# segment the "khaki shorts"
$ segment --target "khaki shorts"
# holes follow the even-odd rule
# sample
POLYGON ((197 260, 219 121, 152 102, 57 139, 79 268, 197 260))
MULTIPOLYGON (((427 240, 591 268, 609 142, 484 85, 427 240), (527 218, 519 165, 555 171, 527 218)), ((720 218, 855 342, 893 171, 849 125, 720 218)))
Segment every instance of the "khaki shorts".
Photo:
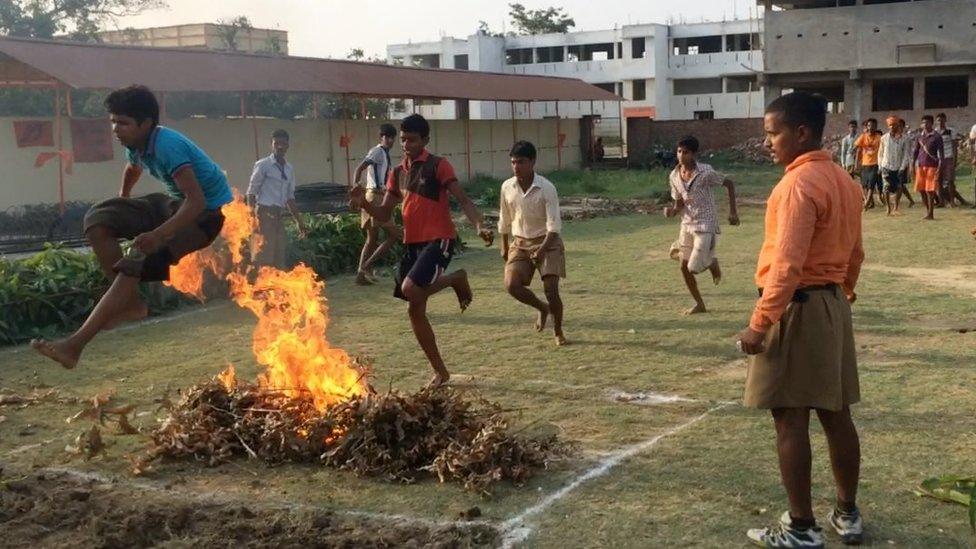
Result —
POLYGON ((689 270, 696 274, 703 272, 711 266, 716 257, 715 253, 718 236, 716 233, 690 231, 682 224, 679 234, 678 240, 672 244, 670 252, 671 259, 687 261, 689 270))
POLYGON ((515 236, 510 244, 505 270, 506 277, 510 276, 524 285, 530 284, 535 271, 539 271, 541 279, 548 276, 566 277, 565 256, 564 245, 560 237, 556 236, 552 240, 539 259, 533 259, 532 255, 541 245, 545 237, 540 237, 533 239, 525 239, 515 236))
POLYGON ((255 266, 271 266, 283 271, 287 267, 287 257, 288 241, 286 233, 284 216, 288 210, 279 206, 267 206, 257 205, 256 210, 258 222, 257 234, 251 240, 251 251, 252 261, 255 266))
MULTIPOLYGON (((381 223, 377 221, 363 209, 361 212, 361 220, 360 224, 362 229, 377 228, 395 228, 396 226, 392 216, 385 222, 381 223)), ((378 207, 382 205, 386 192, 373 190, 366 190, 365 198, 373 207, 378 207)))
POLYGON ((764 409, 789 408, 812 408, 837 411, 860 400, 856 353, 849 302, 839 285, 823 289, 815 289, 805 292, 805 298, 795 297, 779 322, 770 328, 765 339, 765 352, 750 357, 745 388, 744 403, 748 407, 764 409))
MULTIPOLYGON (((139 235, 156 229, 173 216, 182 204, 181 200, 162 193, 155 193, 135 198, 112 198, 94 205, 86 214, 84 220, 84 232, 96 226, 104 226, 117 238, 132 239, 139 235)), ((170 266, 177 264, 182 257, 210 245, 220 233, 224 220, 223 212, 216 210, 204 210, 193 223, 181 229, 157 251, 145 257, 138 268, 139 272, 125 270, 126 275, 137 276, 144 281, 157 281, 168 280, 170 266)))

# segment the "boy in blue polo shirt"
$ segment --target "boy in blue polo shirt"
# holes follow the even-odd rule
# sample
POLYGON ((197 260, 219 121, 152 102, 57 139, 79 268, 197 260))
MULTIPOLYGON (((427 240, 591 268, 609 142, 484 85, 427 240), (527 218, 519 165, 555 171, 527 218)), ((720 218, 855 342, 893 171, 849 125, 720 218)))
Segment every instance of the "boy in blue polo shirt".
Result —
POLYGON ((124 170, 119 196, 94 205, 84 218, 85 235, 103 271, 112 283, 81 328, 66 338, 52 342, 37 338, 30 343, 35 350, 67 368, 75 367, 87 344, 102 330, 110 329, 119 323, 145 317, 149 310, 138 294, 139 281, 168 281, 170 267, 187 255, 210 245, 219 233, 225 220, 219 208, 232 201, 232 194, 223 171, 198 146, 178 132, 159 125, 159 105, 152 92, 144 86, 133 86, 113 91, 105 101, 115 136, 124 147, 128 163, 124 170), (165 192, 131 198, 131 191, 145 169, 163 184, 165 192), (119 238, 132 239, 132 250, 124 258, 118 242, 119 238))

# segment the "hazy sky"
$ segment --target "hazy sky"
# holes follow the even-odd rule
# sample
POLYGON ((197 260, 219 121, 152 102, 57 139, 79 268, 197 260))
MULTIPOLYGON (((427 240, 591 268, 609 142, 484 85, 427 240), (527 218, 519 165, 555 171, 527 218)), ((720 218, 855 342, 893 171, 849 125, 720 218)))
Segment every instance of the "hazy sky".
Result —
MULTIPOLYGON (((507 22, 508 0, 418 0, 410 3, 374 0, 270 0, 263 2, 251 0, 166 0, 170 8, 120 20, 120 27, 142 27, 209 22, 246 15, 255 27, 274 28, 289 31, 289 52, 294 55, 342 58, 353 48, 361 48, 368 54, 384 57, 386 44, 436 40, 442 35, 462 38, 474 33, 480 20, 486 21, 493 30, 500 31, 507 22)), ((531 10, 559 4, 576 21, 575 30, 597 30, 635 23, 697 22, 749 17, 749 7, 755 8, 755 0, 576 0, 546 1, 522 0, 522 4, 531 10)))

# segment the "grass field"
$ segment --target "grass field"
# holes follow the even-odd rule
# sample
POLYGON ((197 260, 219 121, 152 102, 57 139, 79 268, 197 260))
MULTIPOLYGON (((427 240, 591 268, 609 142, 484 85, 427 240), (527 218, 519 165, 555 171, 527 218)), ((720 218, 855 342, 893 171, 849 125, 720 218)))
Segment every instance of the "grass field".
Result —
MULTIPOLYGON (((786 505, 780 485, 769 416, 740 407, 745 362, 734 346, 734 335, 746 323, 756 294, 751 277, 761 238, 762 208, 746 204, 741 227, 724 226, 719 251, 726 277, 718 288, 701 280, 709 315, 681 316, 691 302, 667 250, 679 227, 660 216, 624 216, 569 223, 564 227, 569 275, 563 286, 569 347, 554 348, 551 336, 531 331, 532 315, 503 292, 499 250, 474 246, 452 265, 468 269, 476 296, 471 310, 459 315, 453 295, 434 298, 430 314, 449 368, 466 387, 515 410, 516 422, 580 443, 580 455, 541 474, 523 488, 500 487, 489 500, 431 480, 405 486, 307 466, 268 467, 244 460, 212 469, 190 463, 165 465, 139 483, 173 488, 175 498, 212 494, 253 505, 297 504, 345 512, 396 515, 437 523, 453 521, 459 512, 476 505, 499 538, 533 547, 745 546, 744 529, 774 523, 786 505), (683 401, 645 405, 615 399, 616 392, 675 395, 683 401)), ((876 210, 864 214, 866 261, 854 311, 863 402, 854 408, 862 438, 863 469, 860 499, 871 545, 914 547, 972 547, 976 539, 969 531, 964 508, 914 496, 912 489, 923 478, 943 473, 976 474, 976 335, 974 242, 968 231, 976 222, 973 210, 937 211, 937 221, 923 224, 919 207, 891 219, 876 210)), ((76 371, 60 370, 21 347, 0 349, 0 389, 21 394, 40 384, 83 398, 113 388, 119 401, 138 406, 137 426, 150 427, 159 413, 153 401, 167 386, 184 387, 214 375, 231 361, 247 376, 257 373, 250 351, 251 315, 223 301, 105 334, 95 341, 76 371)), ((363 289, 344 275, 328 280, 327 291, 333 321, 329 336, 334 344, 375 359, 375 387, 414 390, 429 379, 428 368, 411 334, 404 305, 392 298, 388 275, 379 286, 363 289)), ((49 400, 24 408, 0 407, 0 457, 4 478, 36 468, 68 468, 116 478, 116 487, 133 483, 125 456, 146 444, 144 436, 107 436, 108 457, 66 463, 64 448, 86 425, 64 423, 79 407, 49 400)), ((578 176, 561 189, 565 196, 600 186, 619 198, 664 190, 660 172, 578 176)), ((814 502, 820 518, 828 511, 834 493, 820 427, 814 427, 814 502)), ((762 197, 776 177, 775 168, 730 169, 747 196, 762 197)))

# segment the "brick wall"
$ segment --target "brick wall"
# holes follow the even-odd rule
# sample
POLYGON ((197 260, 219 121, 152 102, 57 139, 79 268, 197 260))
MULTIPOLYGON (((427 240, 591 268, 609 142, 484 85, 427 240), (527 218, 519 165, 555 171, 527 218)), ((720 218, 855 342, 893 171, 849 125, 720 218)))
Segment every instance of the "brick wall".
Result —
POLYGON ((728 148, 749 138, 762 136, 762 118, 750 118, 746 119, 686 120, 676 121, 656 121, 648 119, 628 119, 628 151, 632 153, 644 150, 655 145, 670 148, 682 137, 692 135, 699 139, 703 150, 715 150, 728 148))

